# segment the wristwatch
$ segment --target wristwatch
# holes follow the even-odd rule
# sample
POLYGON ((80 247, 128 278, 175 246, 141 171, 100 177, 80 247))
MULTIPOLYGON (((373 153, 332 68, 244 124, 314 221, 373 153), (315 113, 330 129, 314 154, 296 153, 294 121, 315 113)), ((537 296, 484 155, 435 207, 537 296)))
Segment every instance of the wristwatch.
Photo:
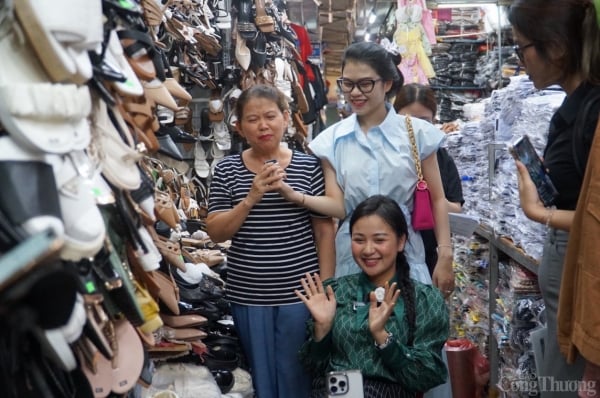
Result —
POLYGON ((388 335, 385 340, 382 344, 378 344, 376 340, 375 343, 374 342, 376 348, 380 350, 384 349, 392 343, 394 335, 391 333, 387 331, 388 335))

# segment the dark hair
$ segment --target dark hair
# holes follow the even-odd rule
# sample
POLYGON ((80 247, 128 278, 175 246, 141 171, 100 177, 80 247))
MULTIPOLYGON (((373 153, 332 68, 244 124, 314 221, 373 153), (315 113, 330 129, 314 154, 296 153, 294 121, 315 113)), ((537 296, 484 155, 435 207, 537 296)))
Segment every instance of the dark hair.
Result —
MULTIPOLYGON (((404 236, 408 236, 408 229, 405 217, 400 207, 395 201, 384 195, 373 195, 362 202, 355 208, 350 219, 349 226, 351 232, 357 220, 366 216, 377 215, 394 230, 398 237, 404 236)), ((396 274, 398 281, 398 287, 401 292, 401 296, 405 304, 405 313, 407 322, 409 327, 408 334, 408 339, 409 345, 412 345, 416 326, 415 301, 415 295, 413 285, 409 275, 410 267, 403 252, 398 252, 396 259, 396 274)))
POLYGON ((244 108, 251 99, 258 98, 262 98, 273 101, 282 113, 288 110, 288 103, 283 93, 273 86, 258 84, 244 90, 237 100, 235 107, 235 113, 239 121, 242 120, 244 108))
POLYGON ((404 82, 403 76, 399 71, 394 56, 381 46, 373 42, 361 41, 350 45, 345 51, 342 60, 342 73, 347 62, 350 61, 364 63, 370 66, 385 81, 392 81, 392 86, 386 95, 389 97, 393 95, 404 82))
POLYGON ((597 20, 595 8, 591 0, 516 0, 509 9, 508 18, 514 28, 532 42, 541 58, 548 62, 554 62, 550 57, 550 50, 553 49, 563 55, 554 63, 563 70, 563 78, 580 72, 584 81, 600 84, 600 31, 597 20))
POLYGON ((437 113, 437 104, 434 91, 428 86, 415 83, 413 83, 402 86, 396 95, 394 103, 394 109, 398 112, 403 108, 414 103, 418 103, 430 110, 431 109, 434 119, 437 113))

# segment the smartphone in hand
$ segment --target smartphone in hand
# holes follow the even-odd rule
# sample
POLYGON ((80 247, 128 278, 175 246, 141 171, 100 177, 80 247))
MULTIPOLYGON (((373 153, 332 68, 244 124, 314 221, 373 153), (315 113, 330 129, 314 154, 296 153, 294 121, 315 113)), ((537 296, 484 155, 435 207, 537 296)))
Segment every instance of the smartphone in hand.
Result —
POLYGON ((363 383, 363 379, 360 370, 347 370, 345 371, 336 371, 328 372, 326 376, 327 388, 327 398, 364 398, 363 383))
POLYGON ((527 135, 523 135, 509 147, 509 151, 514 158, 522 162, 526 167, 532 180, 536 186, 540 199, 545 206, 551 206, 558 195, 558 192, 546 171, 546 169, 527 135))

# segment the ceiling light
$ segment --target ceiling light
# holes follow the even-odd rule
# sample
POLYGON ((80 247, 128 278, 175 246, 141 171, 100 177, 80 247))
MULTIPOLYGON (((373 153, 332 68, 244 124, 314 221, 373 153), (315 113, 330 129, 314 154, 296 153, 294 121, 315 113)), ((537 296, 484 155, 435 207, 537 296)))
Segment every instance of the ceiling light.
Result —
POLYGON ((368 22, 369 24, 373 24, 376 20, 377 19, 377 15, 373 12, 371 12, 369 16, 368 22))

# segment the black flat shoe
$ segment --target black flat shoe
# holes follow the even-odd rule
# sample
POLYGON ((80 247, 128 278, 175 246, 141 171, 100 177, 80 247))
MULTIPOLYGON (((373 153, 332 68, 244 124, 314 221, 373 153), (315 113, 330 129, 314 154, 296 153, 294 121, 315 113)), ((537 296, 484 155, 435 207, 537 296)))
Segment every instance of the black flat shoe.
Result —
POLYGON ((160 146, 159 147, 158 152, 164 155, 179 161, 183 161, 183 156, 173 140, 170 135, 166 133, 162 136, 159 130, 156 135, 160 146))
POLYGON ((170 136, 175 143, 194 143, 198 140, 196 137, 184 131, 177 126, 162 126, 160 131, 165 132, 170 136))
POLYGON ((222 369, 210 370, 213 377, 220 389, 222 394, 227 394, 233 387, 235 383, 235 379, 231 371, 222 369))
POLYGON ((194 314, 200 315, 205 317, 210 321, 216 321, 222 316, 221 312, 214 304, 209 301, 194 304, 185 302, 183 301, 179 301, 178 304, 181 315, 194 314))

